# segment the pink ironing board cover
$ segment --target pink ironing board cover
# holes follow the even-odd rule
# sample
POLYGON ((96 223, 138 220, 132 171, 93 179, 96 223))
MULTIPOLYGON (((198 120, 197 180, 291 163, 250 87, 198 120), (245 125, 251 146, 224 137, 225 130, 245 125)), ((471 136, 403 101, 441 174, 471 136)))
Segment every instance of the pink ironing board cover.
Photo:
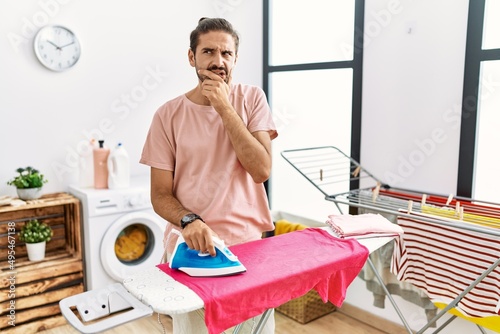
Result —
POLYGON ((368 258, 369 250, 354 239, 338 239, 322 229, 314 228, 301 230, 230 247, 231 251, 235 254, 247 269, 247 272, 233 276, 219 277, 191 277, 182 272, 170 269, 167 264, 161 264, 157 267, 178 281, 191 289, 204 301, 206 325, 210 334, 219 333, 263 312, 267 309, 277 307, 314 289, 318 292, 324 302, 329 301, 340 308, 345 298, 347 289, 358 274, 368 258))

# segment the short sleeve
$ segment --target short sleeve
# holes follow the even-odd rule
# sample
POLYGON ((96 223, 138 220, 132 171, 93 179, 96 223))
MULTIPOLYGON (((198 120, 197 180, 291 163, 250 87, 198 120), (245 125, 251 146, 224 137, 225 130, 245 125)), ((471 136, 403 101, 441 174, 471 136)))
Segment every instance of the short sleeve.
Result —
POLYGON ((165 111, 160 108, 155 114, 146 138, 141 157, 139 162, 148 166, 160 169, 172 171, 174 170, 175 162, 175 145, 170 141, 172 137, 168 135, 168 128, 164 125, 165 119, 163 112, 165 111))
POLYGON ((265 94, 261 88, 255 86, 250 88, 252 88, 251 94, 248 95, 251 101, 250 104, 248 128, 250 132, 263 131, 268 131, 270 135, 271 139, 275 139, 278 135, 272 116, 271 110, 268 104, 265 94))

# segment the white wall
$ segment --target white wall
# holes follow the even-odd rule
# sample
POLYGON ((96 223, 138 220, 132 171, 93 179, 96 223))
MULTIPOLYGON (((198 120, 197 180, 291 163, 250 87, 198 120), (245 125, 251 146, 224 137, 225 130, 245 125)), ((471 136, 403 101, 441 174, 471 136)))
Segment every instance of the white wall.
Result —
POLYGON ((164 102, 193 88, 197 81, 195 74, 188 62, 189 35, 201 17, 224 17, 231 21, 241 36, 239 61, 233 81, 262 85, 262 1, 228 0, 189 0, 185 1, 139 0, 124 1, 33 0, 20 1, 8 0, 0 2, 0 46, 1 53, 0 108, 0 195, 16 195, 15 188, 5 184, 14 176, 17 168, 29 165, 40 169, 49 181, 44 188, 45 193, 66 191, 69 184, 77 181, 76 154, 88 137, 102 137, 111 148, 121 141, 131 156, 131 175, 144 174, 150 169, 138 163, 143 144, 153 113, 164 102), (58 73, 47 70, 37 60, 33 50, 33 39, 39 28, 46 24, 62 24, 72 30, 81 40, 82 55, 75 67, 65 72, 58 73))
POLYGON ((463 83, 467 22, 468 0, 413 1, 409 0, 368 0, 366 4, 365 33, 368 37, 364 52, 362 136, 361 160, 363 165, 375 175, 391 185, 423 191, 448 194, 456 192, 460 127, 460 112, 463 83))

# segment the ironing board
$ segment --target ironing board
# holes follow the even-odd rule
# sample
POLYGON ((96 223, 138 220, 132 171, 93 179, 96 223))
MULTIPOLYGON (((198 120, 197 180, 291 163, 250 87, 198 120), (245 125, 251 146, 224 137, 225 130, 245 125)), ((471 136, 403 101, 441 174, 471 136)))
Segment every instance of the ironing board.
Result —
MULTIPOLYGON (((180 314, 205 308, 204 301, 196 293, 185 285, 175 280, 157 267, 153 267, 148 270, 136 274, 124 280, 123 284, 117 283, 103 289, 88 291, 84 293, 66 298, 60 301, 60 306, 62 313, 71 325, 83 333, 91 333, 100 332, 140 318, 150 315, 154 312, 171 315, 180 314), (130 309, 115 316, 109 316, 112 312, 105 314, 106 308, 114 312, 130 309), (85 325, 71 310, 77 308, 85 323, 85 325)), ((366 238, 358 239, 359 243, 366 247, 370 253, 386 244, 395 237, 386 237, 366 238)), ((255 333, 260 333, 271 312, 272 306, 264 312, 259 323, 255 329, 255 333)), ((241 325, 237 325, 232 333, 239 333, 241 325)), ((328 227, 320 228, 333 235, 328 227)), ((243 287, 241 293, 246 293, 243 287)), ((284 284, 283 289, 289 288, 284 284)))

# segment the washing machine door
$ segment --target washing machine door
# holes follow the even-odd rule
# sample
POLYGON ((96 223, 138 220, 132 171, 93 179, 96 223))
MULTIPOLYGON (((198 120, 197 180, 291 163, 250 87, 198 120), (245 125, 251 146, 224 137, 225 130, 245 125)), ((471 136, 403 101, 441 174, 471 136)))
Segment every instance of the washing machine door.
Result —
POLYGON ((124 278, 130 276, 136 272, 156 266, 160 263, 164 252, 162 240, 165 227, 165 223, 158 217, 148 212, 142 212, 138 211, 129 213, 122 216, 110 225, 103 238, 100 249, 101 260, 103 267, 107 274, 118 282, 122 282, 124 278))

